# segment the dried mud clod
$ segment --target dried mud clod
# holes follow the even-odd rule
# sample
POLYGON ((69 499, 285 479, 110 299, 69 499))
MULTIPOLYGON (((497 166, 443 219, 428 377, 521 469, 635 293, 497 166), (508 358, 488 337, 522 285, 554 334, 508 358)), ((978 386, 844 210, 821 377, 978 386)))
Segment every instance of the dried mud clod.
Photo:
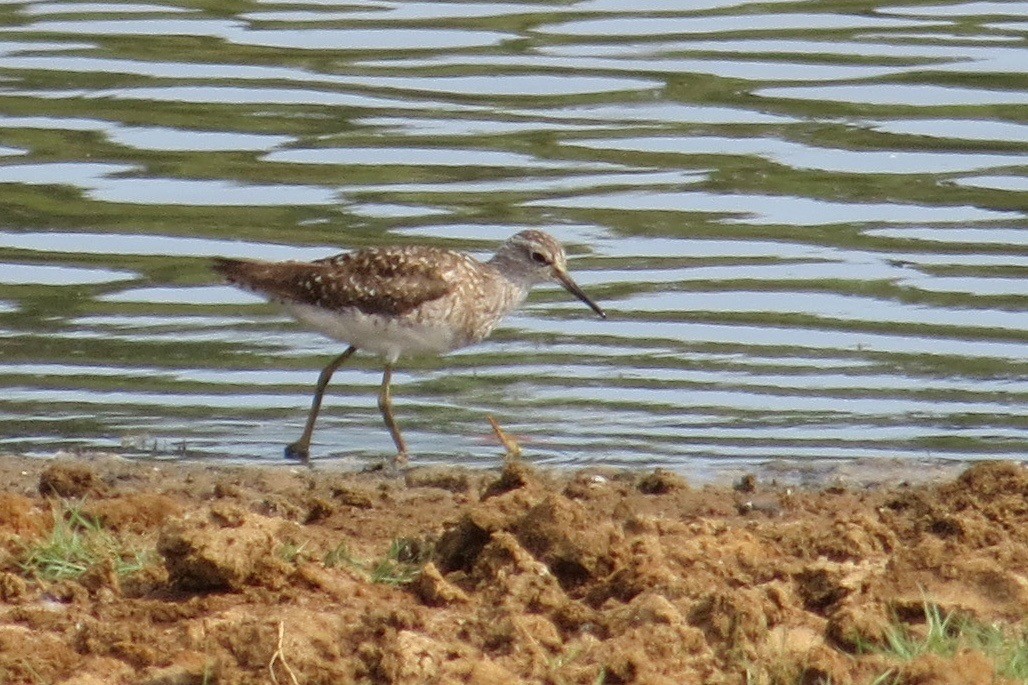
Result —
POLYGON ((491 531, 482 525, 471 516, 465 515, 458 523, 444 532, 437 541, 435 551, 435 558, 440 568, 445 572, 470 569, 482 550, 490 539, 491 531))
POLYGON ((518 489, 535 487, 539 485, 538 474, 530 467, 518 460, 507 460, 499 478, 488 485, 482 495, 482 501, 518 489))
POLYGON ((562 494, 571 499, 591 499, 604 496, 624 486, 616 482, 616 477, 603 473, 592 471, 582 471, 572 476, 563 489, 562 494))
POLYGON ((17 602, 24 598, 28 595, 28 584, 23 578, 13 573, 4 571, 0 573, 0 598, 3 602, 12 604, 17 602))
POLYGON ((435 561, 444 573, 459 570, 469 570, 494 532, 509 530, 533 507, 541 500, 539 487, 514 488, 514 489, 488 497, 483 495, 482 501, 467 508, 456 524, 452 524, 440 535, 435 548, 435 561))
POLYGON ((661 468, 657 468, 653 472, 642 477, 639 481, 637 486, 640 492, 651 495, 662 495, 685 490, 689 487, 687 481, 679 475, 669 470, 661 468))
POLYGON ((647 591, 663 593, 670 596, 677 596, 680 587, 679 576, 672 569, 658 535, 652 534, 632 536, 618 556, 618 567, 599 583, 595 583, 587 594, 588 601, 597 607, 609 598, 615 598, 620 601, 627 602, 647 591))
POLYGON ((413 584, 412 589, 425 604, 432 606, 444 606, 467 603, 469 599, 468 595, 457 586, 445 579, 433 562, 428 562, 422 569, 420 574, 413 584))
POLYGON ((121 582, 113 558, 108 558, 91 566, 79 577, 78 582, 89 591, 92 596, 105 591, 118 595, 122 594, 121 582))
POLYGON ((182 514, 182 507, 176 500, 163 494, 145 493, 126 493, 84 503, 82 509, 83 514, 108 529, 121 532, 144 533, 157 529, 169 519, 182 514))
POLYGON ((807 610, 818 613, 827 613, 857 588, 858 581, 853 581, 849 577, 856 570, 852 564, 838 563, 820 559, 799 570, 793 577, 800 595, 807 610))
POLYGON ((335 505, 327 499, 320 497, 309 497, 306 504, 307 512, 303 519, 303 524, 315 524, 324 521, 330 517, 335 513, 336 509, 335 505))
POLYGON ((599 525, 590 519, 588 512, 579 502, 555 495, 550 495, 526 514, 518 523, 514 530, 520 542, 543 563, 547 565, 565 588, 575 588, 590 579, 604 577, 613 570, 613 564, 609 554, 611 545, 620 537, 613 524, 599 525))
POLYGON ((501 606, 513 611, 523 611, 548 612, 556 610, 568 602, 568 597, 553 573, 524 549, 513 535, 505 532, 497 532, 483 549, 470 575, 476 590, 490 599, 490 606, 501 606))
POLYGON ((41 474, 39 478, 38 491, 42 496, 47 497, 80 498, 89 495, 102 495, 109 491, 108 487, 92 468, 86 465, 62 462, 48 466, 41 474))
POLYGON ((436 548, 436 558, 442 571, 469 570, 478 562, 478 557, 498 533, 508 533, 535 559, 545 567, 566 588, 576 587, 589 579, 609 574, 613 569, 609 553, 612 542, 620 538, 617 527, 611 523, 600 525, 590 520, 586 510, 580 503, 558 494, 552 494, 539 501, 519 489, 484 501, 471 510, 455 525, 441 535, 436 548))
POLYGON ((1023 500, 1028 499, 1028 467, 1024 464, 1007 461, 990 461, 973 465, 965 471, 951 484, 945 484, 938 489, 946 496, 958 496, 962 493, 974 492, 977 497, 992 500, 999 496, 1014 496, 1023 500))
POLYGON ((887 608, 881 603, 858 599, 843 602, 830 613, 826 630, 827 639, 847 652, 856 653, 861 650, 867 651, 868 647, 882 649, 887 646, 889 631, 894 622, 887 608))
POLYGON ((849 672, 848 658, 834 650, 827 644, 819 631, 808 627, 793 627, 778 626, 771 629, 756 649, 757 659, 766 666, 766 670, 773 682, 790 683, 831 683, 835 685, 853 685, 854 681, 849 672))
POLYGON ((415 488, 424 487, 437 488, 457 494, 465 494, 470 493, 473 487, 473 479, 468 470, 441 466, 412 468, 404 474, 405 485, 409 488, 415 488))
POLYGON ((935 654, 925 654, 900 667, 895 670, 895 681, 907 685, 1021 685, 1011 680, 998 678, 993 665, 980 652, 966 651, 947 659, 935 654))
POLYGON ((238 590, 249 584, 273 585, 288 572, 288 566, 276 554, 281 543, 278 536, 285 522, 249 513, 236 508, 222 506, 211 509, 205 518, 183 518, 169 523, 161 532, 157 545, 158 552, 163 556, 169 577, 174 584, 187 589, 206 591, 217 590, 238 590))
POLYGON ((0 492, 0 541, 6 537, 27 538, 32 539, 45 531, 48 527, 50 517, 44 513, 43 509, 35 506, 32 500, 20 494, 0 492))
POLYGON ((361 509, 370 509, 374 507, 374 496, 365 489, 349 485, 340 484, 332 487, 331 492, 332 498, 339 504, 346 507, 361 509))
POLYGON ((152 667, 146 671, 139 685, 191 685, 218 682, 216 669, 209 656, 195 651, 186 651, 174 657, 174 663, 166 666, 152 667))
POLYGON ((762 593, 752 589, 740 589, 736 590, 718 589, 709 593, 694 604, 688 617, 689 623, 702 630, 708 643, 722 646, 729 649, 752 649, 762 640, 770 626, 762 593))

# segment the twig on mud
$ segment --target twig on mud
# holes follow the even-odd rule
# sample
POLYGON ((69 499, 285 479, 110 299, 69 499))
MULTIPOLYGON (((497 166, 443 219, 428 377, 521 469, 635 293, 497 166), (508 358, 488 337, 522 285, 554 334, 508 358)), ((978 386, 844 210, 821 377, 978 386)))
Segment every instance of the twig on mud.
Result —
POLYGON ((275 673, 274 667, 276 660, 280 662, 288 674, 293 684, 294 685, 299 685, 297 678, 292 669, 286 661, 283 649, 284 629, 284 622, 280 621, 278 627, 278 639, 277 648, 268 665, 272 681, 276 685, 278 685, 278 679, 275 673))

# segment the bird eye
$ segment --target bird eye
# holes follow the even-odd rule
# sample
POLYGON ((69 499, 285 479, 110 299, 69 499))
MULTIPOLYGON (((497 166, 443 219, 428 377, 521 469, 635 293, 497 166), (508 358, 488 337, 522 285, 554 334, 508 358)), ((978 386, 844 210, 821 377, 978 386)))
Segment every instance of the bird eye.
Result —
POLYGON ((539 264, 549 264, 549 260, 546 255, 542 253, 534 250, 531 254, 531 259, 535 262, 539 264))

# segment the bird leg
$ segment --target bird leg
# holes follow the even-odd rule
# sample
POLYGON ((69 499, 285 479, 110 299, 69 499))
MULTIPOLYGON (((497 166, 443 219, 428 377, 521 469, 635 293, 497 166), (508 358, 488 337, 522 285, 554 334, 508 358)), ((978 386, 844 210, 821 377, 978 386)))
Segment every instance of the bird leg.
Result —
POLYGON ((407 463, 408 450, 405 441, 393 416, 390 389, 392 367, 391 363, 386 363, 380 392, 378 400, 378 405, 394 442, 398 452, 394 462, 395 466, 407 463))
POLYGON ((321 371, 315 391, 312 404, 304 430, 300 438, 285 448, 285 458, 298 459, 309 466, 310 462, 309 455, 310 442, 325 390, 334 372, 356 351, 356 347, 350 346, 347 350, 333 360, 321 371))

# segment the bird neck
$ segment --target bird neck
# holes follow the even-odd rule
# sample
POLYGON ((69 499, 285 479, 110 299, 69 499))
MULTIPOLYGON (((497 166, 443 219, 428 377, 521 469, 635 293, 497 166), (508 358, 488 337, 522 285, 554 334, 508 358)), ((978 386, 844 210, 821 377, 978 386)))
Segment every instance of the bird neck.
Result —
POLYGON ((495 291, 497 299, 495 306, 500 315, 504 316, 521 305, 526 299, 531 289, 538 281, 535 270, 525 264, 523 260, 513 258, 500 252, 488 261, 488 265, 494 268, 503 287, 495 291))
POLYGON ((494 267, 507 282, 514 286, 527 292, 532 286, 539 282, 537 267, 521 259, 501 251, 489 260, 488 264, 494 267))

